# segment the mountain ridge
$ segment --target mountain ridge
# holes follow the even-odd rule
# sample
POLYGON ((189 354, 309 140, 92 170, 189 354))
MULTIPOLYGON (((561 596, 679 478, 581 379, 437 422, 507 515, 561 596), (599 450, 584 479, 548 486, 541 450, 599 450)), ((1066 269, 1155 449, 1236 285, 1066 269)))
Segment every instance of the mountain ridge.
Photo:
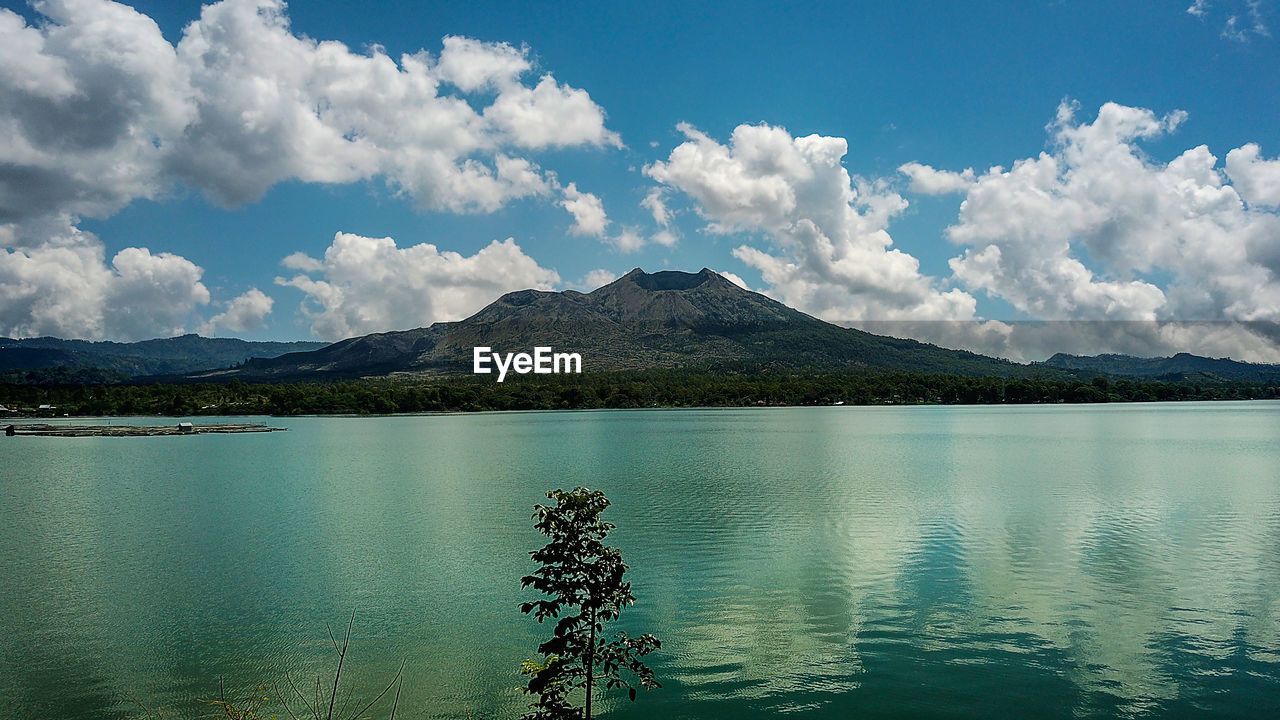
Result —
POLYGON ((248 341, 235 338, 207 338, 192 333, 169 338, 160 338, 134 342, 94 341, 75 339, 62 339, 48 336, 19 339, 0 337, 0 371, 49 369, 53 368, 106 370, 132 377, 158 375, 182 374, 223 367, 255 357, 274 357, 288 352, 307 351, 324 347, 327 343, 307 341, 282 342, 276 341, 248 341))
POLYGON ((521 290, 506 293, 466 319, 408 330, 379 333, 347 339, 314 351, 254 360, 242 367, 199 374, 202 379, 234 378, 260 380, 311 377, 348 377, 399 374, 452 375, 470 373, 474 347, 489 347, 502 352, 529 351, 537 345, 582 354, 584 372, 665 368, 710 368, 728 363, 778 367, 837 369, 878 368, 970 375, 1015 376, 1045 372, 1025 365, 905 339, 889 338, 827 323, 758 293, 740 287, 707 267, 696 273, 665 271, 649 273, 637 268, 593 292, 521 290))
POLYGON ((1280 366, 1210 358, 1181 353, 1163 359, 1114 354, 1081 356, 1058 353, 1043 362, 1028 365, 831 324, 739 286, 706 267, 696 273, 667 270, 649 273, 637 268, 590 293, 525 289, 505 293, 466 319, 412 329, 374 333, 334 342, 259 342, 189 335, 130 343, 42 338, 21 339, 0 338, 0 371, 52 369, 57 372, 37 376, 76 382, 78 369, 102 370, 102 381, 179 379, 273 381, 413 375, 460 375, 472 373, 473 348, 486 346, 497 352, 530 352, 536 346, 550 346, 558 352, 579 352, 585 372, 668 369, 738 372, 749 369, 839 371, 865 368, 969 376, 1092 378, 1099 376, 1180 381, 1280 382, 1280 366))
POLYGON ((1280 365, 1238 361, 1227 358, 1212 358, 1182 352, 1166 357, 1142 357, 1124 354, 1106 353, 1090 356, 1080 356, 1057 352, 1041 365, 1078 373, 1096 373, 1110 376, 1170 380, 1192 380, 1203 377, 1207 379, 1252 382, 1271 382, 1280 381, 1280 365))

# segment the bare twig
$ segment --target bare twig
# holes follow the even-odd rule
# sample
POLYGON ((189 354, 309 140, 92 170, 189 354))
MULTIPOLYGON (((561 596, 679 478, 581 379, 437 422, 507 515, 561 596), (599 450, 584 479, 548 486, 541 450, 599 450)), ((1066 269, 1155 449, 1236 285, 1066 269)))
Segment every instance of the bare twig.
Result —
MULTIPOLYGON (((402 661, 400 668, 389 684, 369 703, 359 712, 352 716, 350 720, 354 720, 368 710, 382 698, 401 677, 406 661, 402 661)), ((398 705, 399 690, 397 690, 396 698, 398 705)))
MULTIPOLYGON (((328 714, 326 720, 332 720, 334 711, 334 707, 345 657, 348 648, 354 621, 355 611, 353 610, 349 623, 341 650, 339 652, 339 659, 337 668, 335 674, 334 682, 330 697, 328 714)), ((331 627, 330 628, 331 641, 333 637, 331 627)))
MULTIPOLYGON (((294 692, 307 708, 310 712, 313 718, 318 718, 319 715, 315 707, 310 704, 305 696, 299 689, 287 670, 285 676, 294 692)), ((295 720, 301 720, 297 715, 293 713, 291 709, 286 704, 286 709, 295 720)), ((284 693, 278 693, 283 702, 284 693)))
MULTIPOLYGON (((393 703, 393 705, 389 720, 395 720, 395 717, 403 684, 403 680, 402 678, 397 686, 397 691, 393 703)), ((403 671, 404 665, 406 661, 402 661, 401 672, 403 671)))

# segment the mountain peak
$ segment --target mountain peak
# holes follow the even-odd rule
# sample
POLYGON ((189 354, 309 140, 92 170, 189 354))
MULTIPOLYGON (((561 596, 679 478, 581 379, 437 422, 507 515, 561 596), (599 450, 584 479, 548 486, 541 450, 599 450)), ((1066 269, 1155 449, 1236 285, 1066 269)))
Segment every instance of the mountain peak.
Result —
POLYGON ((631 283, 643 289, 653 291, 678 290, 689 290, 703 285, 709 282, 725 281, 723 277, 714 271, 705 267, 697 273, 691 273, 680 271, 660 271, 652 273, 646 273, 642 268, 636 268, 624 275, 618 280, 631 283))
POLYGON ((741 287, 707 267, 693 273, 667 270, 649 273, 639 268, 589 293, 524 290, 508 293, 467 319, 421 329, 352 339, 312 353, 295 354, 222 373, 263 377, 388 374, 393 372, 470 373, 475 347, 490 347, 506 353, 541 346, 581 353, 585 372, 662 367, 710 367, 734 363, 831 369, 877 367, 936 372, 940 369, 977 374, 1011 374, 1021 366, 968 353, 940 349, 907 340, 894 340, 832 325, 741 287))

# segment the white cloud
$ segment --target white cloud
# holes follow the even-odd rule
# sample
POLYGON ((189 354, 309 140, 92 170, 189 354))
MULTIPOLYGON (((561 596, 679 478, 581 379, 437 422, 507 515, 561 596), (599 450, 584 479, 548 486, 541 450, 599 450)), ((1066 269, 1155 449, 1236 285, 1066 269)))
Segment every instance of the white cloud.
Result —
POLYGON ((1248 42, 1252 36, 1263 37, 1270 37, 1271 33, 1264 16, 1262 0, 1225 0, 1213 4, 1205 0, 1195 0, 1192 4, 1186 8, 1186 12, 1202 20, 1215 17, 1223 23, 1220 34, 1222 38, 1242 43, 1248 42))
POLYGON ((306 294, 301 310, 310 319, 312 334, 329 341, 368 333, 422 327, 435 322, 464 319, 507 291, 529 288, 549 290, 561 280, 555 271, 542 268, 511 239, 493 242, 470 257, 449 251, 442 252, 427 242, 400 249, 392 238, 370 238, 338 232, 315 272, 319 278, 304 274, 275 279, 278 285, 295 287, 306 294))
POLYGON ((931 195, 965 192, 974 182, 974 172, 971 167, 959 173, 940 170, 915 162, 910 162, 901 166, 898 170, 910 178, 910 189, 914 192, 931 195))
POLYGON ((602 203, 599 197, 593 194, 578 191, 575 184, 571 182, 562 191, 563 198, 560 204, 574 217, 574 222, 569 231, 576 235, 589 235, 599 237, 603 237, 609 222, 602 203))
POLYGON ((203 270, 187 259, 168 253, 152 254, 148 249, 131 247, 120 251, 112 260, 113 276, 103 299, 109 310, 105 311, 106 336, 139 339, 177 335, 183 333, 190 324, 192 311, 198 306, 209 304, 210 294, 200 280, 203 270))
MULTIPOLYGON (((1280 261, 1275 239, 1280 236, 1280 216, 1247 206, 1218 169, 1216 159, 1205 146, 1193 147, 1165 165, 1150 161, 1135 143, 1173 130, 1186 115, 1175 112, 1160 118, 1148 110, 1106 103, 1092 123, 1076 122, 1072 106, 1064 103, 1052 127, 1054 150, 1016 162, 1008 172, 993 168, 968 191, 957 224, 949 229, 950 238, 967 249, 950 262, 957 278, 970 288, 1001 297, 1030 316, 1043 319, 1206 320, 1280 320, 1280 285, 1274 280, 1280 261), (1162 287, 1143 275, 1174 277, 1162 287)), ((1241 177, 1258 178, 1271 168, 1252 163, 1257 154, 1247 146, 1237 156, 1236 171, 1241 177)))
MULTIPOLYGON (((177 256, 129 247, 106 264, 101 243, 74 228, 80 217, 107 217, 137 198, 160 198, 176 186, 194 188, 225 207, 256 201, 278 182, 346 183, 379 179, 420 209, 491 213, 514 199, 552 196, 555 179, 524 154, 532 148, 621 147, 620 137, 605 127, 603 110, 584 91, 560 84, 549 73, 530 80, 529 49, 456 37, 445 38, 438 58, 425 51, 392 59, 379 46, 358 54, 340 42, 314 40, 291 31, 282 0, 229 0, 205 5, 175 46, 166 41, 153 20, 129 7, 104 0, 42 0, 33 6, 44 18, 30 25, 17 13, 0 8, 0 243, 6 273, 16 284, 0 291, 0 321, 10 333, 50 332, 78 337, 147 338, 191 326, 191 309, 209 301, 195 264, 177 256), (93 309, 91 302, 114 302, 110 309, 93 309)), ((264 302, 231 301, 242 313, 220 315, 223 327, 250 322, 264 302)), ((294 270, 317 271, 300 256, 290 261, 294 270)))
POLYGON ((209 302, 210 294, 201 281, 202 269, 183 257, 131 247, 118 252, 107 265, 103 244, 91 234, 79 230, 65 216, 56 220, 42 220, 22 225, 7 224, 0 235, 12 249, 0 248, 0 335, 16 337, 51 335, 68 338, 137 340, 181 334, 198 322, 195 311, 209 302), (22 242, 34 233, 40 242, 22 242))
POLYGON ((680 237, 676 228, 671 225, 673 214, 666 204, 666 190, 663 186, 650 189, 640 204, 644 208, 649 210, 655 222, 661 229, 650 236, 649 242, 668 248, 676 247, 680 237))
MULTIPOLYGON (((1052 149, 978 176, 966 192, 957 223, 948 229, 949 238, 965 250, 949 262, 957 280, 970 289, 1001 298, 1029 317, 1045 320, 1104 320, 1145 321, 1149 324, 1129 346, 1186 350, 1194 345, 1212 353, 1258 356, 1266 341, 1243 322, 1280 322, 1280 217, 1270 207, 1277 198, 1276 161, 1260 160, 1256 144, 1230 151, 1225 174, 1206 146, 1192 147, 1167 163, 1153 162, 1137 144, 1175 130, 1186 116, 1176 111, 1161 117, 1145 109, 1106 103, 1092 122, 1077 121, 1074 106, 1064 102, 1050 128, 1052 149), (1198 341, 1183 321, 1233 321, 1198 341)), ((1029 337, 1026 331, 1017 332, 1014 339, 1029 337)), ((1110 338, 1108 347, 1125 345, 1110 338)))
POLYGON ((1224 38, 1243 43, 1248 41, 1251 35, 1269 38, 1271 34, 1269 28, 1262 19, 1260 0, 1246 0, 1246 12, 1244 16, 1233 14, 1228 18, 1220 36, 1224 38))
MULTIPOLYGON (((33 247, 17 247, 11 250, 0 248, 0 335, 12 337, 29 337, 45 335, 92 339, 102 338, 105 329, 103 301, 113 275, 105 263, 103 247, 95 238, 73 228, 67 223, 55 241, 33 247)), ((52 228, 40 228, 46 232, 57 232, 52 228)), ((15 229, 10 225, 8 234, 15 234, 15 229)))
POLYGON ((1223 38, 1232 40, 1238 42, 1245 42, 1248 38, 1247 33, 1240 27, 1239 16, 1233 15, 1227 19, 1221 34, 1223 38))
POLYGON ((1271 33, 1262 16, 1262 0, 1246 0, 1246 3, 1252 31, 1256 34, 1265 37, 1270 37, 1271 33))
POLYGON ((607 239, 620 251, 625 254, 636 252, 644 246, 646 241, 644 237, 633 229, 628 228, 607 239))
POLYGON ((669 226, 672 216, 670 211, 665 204, 665 193, 663 188, 659 187, 655 187, 650 190, 641 202, 641 206, 650 210, 656 224, 665 228, 669 226))
POLYGON ((678 236, 674 234, 671 230, 664 229, 654 233, 650 238, 650 242, 670 248, 678 244, 678 236))
POLYGON ((321 270, 324 267, 322 262, 302 252, 298 251, 290 254, 281 260, 281 265, 287 268, 307 272, 313 272, 321 270))
POLYGON ((739 276, 733 273, 724 271, 716 271, 721 275, 743 289, 750 290, 750 289, 746 282, 739 276))
POLYGON ((594 269, 589 271, 572 286, 584 292, 590 292, 612 282, 618 278, 617 274, 606 269, 594 269))
POLYGON ((165 42, 154 22, 123 5, 85 0, 56 0, 34 5, 51 22, 30 28, 18 15, 0 8, 0 138, 0 222, 60 213, 101 216, 114 212, 135 197, 154 197, 168 184, 161 179, 161 167, 170 143, 194 117, 195 109, 184 68, 177 63, 174 48, 165 42))
POLYGON ((618 145, 617 136, 604 128, 604 113, 584 91, 558 84, 551 75, 543 75, 533 89, 520 83, 519 77, 530 69, 526 49, 454 37, 446 38, 438 61, 425 52, 402 56, 398 63, 376 48, 367 55, 356 54, 340 43, 316 41, 292 34, 281 3, 268 0, 231 0, 204 8, 200 19, 188 26, 176 51, 190 72, 200 111, 199 120, 188 128, 169 166, 186 182, 205 189, 226 205, 258 199, 272 184, 293 177, 307 182, 344 183, 381 176, 423 209, 490 212, 512 200, 550 192, 538 166, 511 153, 522 148, 618 145), (466 93, 494 90, 491 104, 476 109, 481 98, 466 93), (449 82, 460 94, 447 91, 449 82))
POLYGON ((922 275, 914 258, 893 248, 887 225, 907 204, 887 184, 850 177, 840 163, 846 149, 843 139, 814 136, 795 138, 780 128, 741 125, 724 145, 685 125, 686 141, 645 171, 665 187, 689 194, 712 233, 763 232, 778 245, 772 250, 747 243, 733 250, 736 258, 759 270, 769 293, 807 312, 836 321, 893 321, 934 342, 1022 359, 1041 359, 1040 350, 1088 352, 1104 350, 1156 354, 1184 351, 1257 360, 1280 360, 1274 323, 1280 322, 1280 202, 1280 161, 1263 159, 1254 144, 1229 152, 1225 171, 1206 146, 1193 147, 1168 162, 1154 162, 1138 145, 1175 131, 1187 117, 1181 110, 1165 114, 1108 103, 1090 123, 1076 120, 1074 105, 1064 102, 1050 127, 1050 150, 986 172, 951 172, 912 162, 900 168, 919 193, 964 193, 960 214, 947 236, 964 250, 949 262, 953 275, 940 281, 922 275), (1025 317, 1072 322, 1031 326, 974 320, 976 300, 964 290, 984 292, 1008 302, 1025 317))
POLYGON ((1034 322, 1007 322, 988 320, 963 322, 894 321, 847 323, 852 326, 876 334, 914 339, 944 347, 961 349, 1020 362, 1042 361, 1057 353, 1084 355, 1114 353, 1145 357, 1167 357, 1184 351, 1207 357, 1226 357, 1249 362, 1279 362, 1277 327, 1240 323, 1218 322, 1068 321, 1034 322))
POLYGON ((1259 146, 1253 142, 1227 152, 1226 161, 1226 171, 1236 189, 1242 198, 1251 205, 1270 207, 1280 206, 1280 159, 1267 160, 1259 158, 1261 151, 1259 146))
POLYGON ((527 49, 518 49, 505 43, 487 43, 466 37, 448 36, 442 40, 443 50, 437 66, 437 73, 442 81, 452 84, 464 92, 475 92, 481 90, 508 87, 517 81, 520 76, 531 69, 527 49))
POLYGON ((585 91, 559 84, 547 73, 533 89, 518 85, 503 90, 491 106, 485 109, 484 117, 494 123, 520 146, 530 148, 560 147, 584 144, 618 147, 622 146, 619 135, 604 128, 604 114, 585 91))
POLYGON ((546 73, 531 88, 520 81, 531 68, 527 49, 454 37, 445 38, 438 60, 424 51, 394 60, 377 47, 362 55, 337 42, 316 40, 293 34, 281 0, 227 0, 205 6, 174 47, 150 18, 130 8, 103 0, 46 0, 34 6, 48 21, 30 26, 17 14, 0 8, 0 154, 0 221, 51 213, 105 216, 136 198, 154 198, 181 182, 228 206, 256 200, 281 180, 339 184, 381 178, 426 210, 491 211, 513 199, 549 193, 543 171, 518 153, 521 149, 575 146, 621 146, 618 136, 604 127, 604 113, 585 91, 565 86, 546 73))
POLYGON ((220 329, 235 333, 256 330, 263 326, 266 315, 270 313, 274 305, 274 300, 256 288, 252 288, 241 295, 226 303, 226 310, 210 318, 208 322, 201 327, 201 334, 212 337, 220 329))
POLYGON ((612 246, 621 253, 628 254, 637 252, 648 243, 653 243, 668 247, 672 247, 677 244, 678 238, 672 231, 664 229, 647 238, 634 228, 626 227, 611 235, 607 231, 610 223, 600 198, 596 195, 578 190, 575 183, 570 182, 568 186, 561 188, 562 197, 560 204, 573 216, 574 221, 570 228, 572 234, 582 236, 593 236, 612 246))
POLYGON ((796 138, 780 127, 740 125, 725 146, 687 125, 679 126, 688 140, 672 150, 668 159, 644 168, 649 177, 694 199, 711 233, 764 232, 778 245, 774 254, 745 244, 733 250, 736 258, 759 270, 771 293, 790 305, 827 319, 881 318, 933 318, 966 319, 974 316, 975 299, 960 290, 943 290, 935 279, 920 274, 917 259, 893 247, 887 223, 906 207, 906 201, 883 184, 852 179, 841 163, 848 149, 845 139, 814 135, 796 138))

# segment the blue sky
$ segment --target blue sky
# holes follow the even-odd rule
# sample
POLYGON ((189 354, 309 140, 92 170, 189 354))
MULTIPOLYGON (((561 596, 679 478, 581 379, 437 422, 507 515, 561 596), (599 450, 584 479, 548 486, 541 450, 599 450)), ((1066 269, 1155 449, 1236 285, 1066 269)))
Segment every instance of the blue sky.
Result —
POLYGON ((1280 71, 1280 10, 1263 1, 894 3, 355 3, 228 0, 220 4, 53 0, 0 6, 0 335, 132 339, 191 331, 259 339, 326 339, 460 319, 508 289, 588 289, 629 269, 713 269, 833 323, 897 322, 899 334, 1028 360, 1057 351, 1197 352, 1280 361, 1274 334, 1240 322, 1280 322, 1280 71), (1009 323, 1030 320, 1115 324, 1066 337, 1009 323))

